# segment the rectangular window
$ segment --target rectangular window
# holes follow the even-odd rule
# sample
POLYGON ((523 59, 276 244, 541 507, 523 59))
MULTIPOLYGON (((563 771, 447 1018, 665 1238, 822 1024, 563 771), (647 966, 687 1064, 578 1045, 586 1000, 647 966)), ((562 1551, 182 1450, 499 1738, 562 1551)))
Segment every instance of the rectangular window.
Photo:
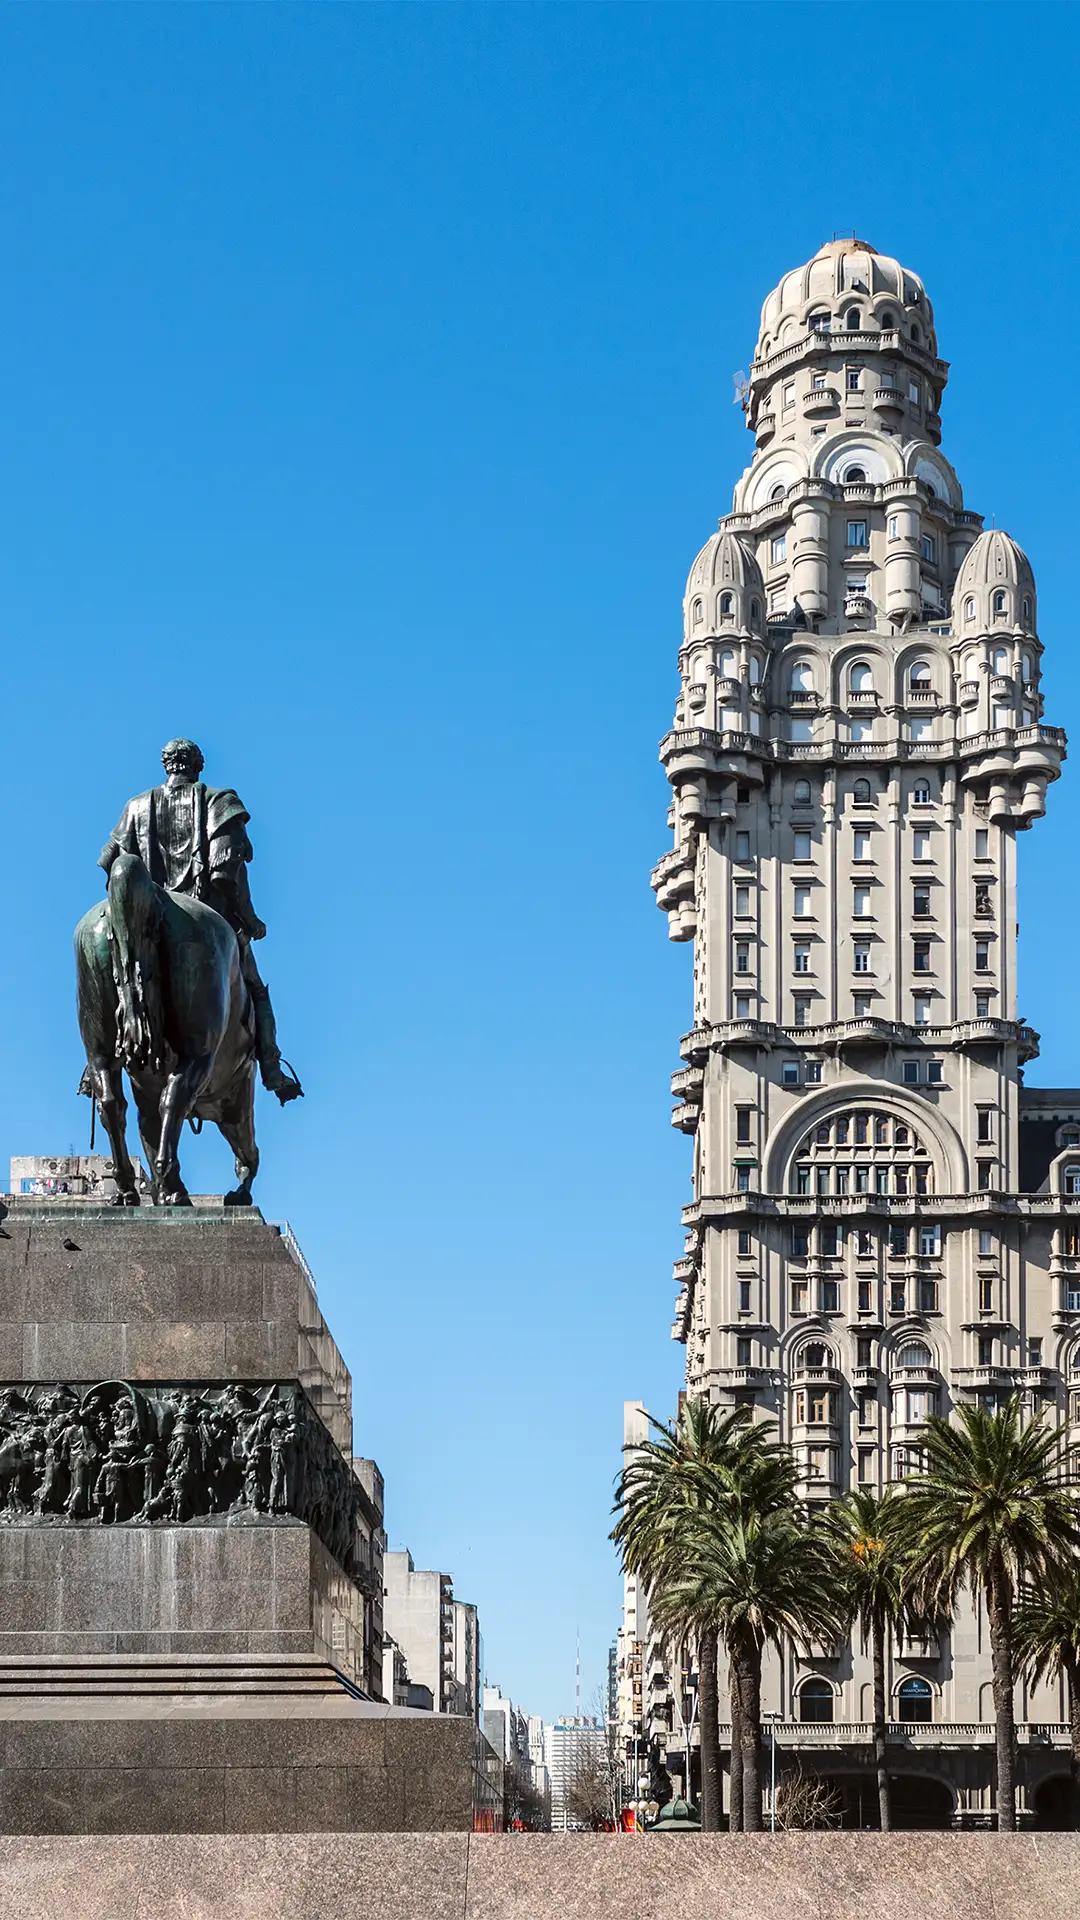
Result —
POLYGON ((982 1366, 993 1366, 993 1351, 994 1345, 993 1336, 980 1334, 977 1340, 977 1365, 982 1366))
POLYGON ((861 1258, 871 1257, 874 1252, 874 1240, 872 1232, 865 1228, 857 1228, 855 1232, 856 1254, 861 1258))
POLYGON ((913 971, 927 973, 931 971, 931 944, 929 940, 916 938, 913 943, 913 971))
POLYGON ((853 946, 853 969, 856 974, 865 974, 870 972, 870 942, 856 940, 853 946))
POLYGON ((855 993, 853 997, 853 1018, 866 1018, 871 1016, 872 1006, 872 996, 864 993, 855 993))
POLYGON ((938 1060, 929 1060, 926 1066, 926 1075, 927 1083, 933 1085, 939 1085, 943 1083, 943 1063, 938 1060))
POLYGON ((809 917, 811 913, 811 889, 807 886, 798 886, 794 887, 793 902, 793 911, 794 917, 809 917))
POLYGON ((906 1310, 906 1281, 892 1280, 889 1287, 889 1310, 891 1314, 903 1314, 906 1310))
POLYGON ((871 831, 863 828, 856 828, 853 832, 853 857, 855 861, 860 862, 868 861, 871 857, 871 831))
POLYGON ((736 1364, 740 1367, 750 1367, 752 1358, 752 1342, 748 1336, 738 1336, 736 1344, 736 1364))
POLYGON ((861 549, 868 547, 868 523, 864 520, 848 520, 847 525, 847 547, 861 549))
POLYGON ((854 1125, 854 1138, 856 1146, 868 1144, 869 1130, 869 1117, 865 1114, 856 1114, 854 1125))
POLYGON ((909 1232, 908 1228, 904 1226, 892 1226, 890 1230, 889 1245, 890 1254, 895 1257, 906 1255, 908 1250, 909 1232))
POLYGON ((935 559, 935 542, 932 536, 923 534, 921 541, 922 559, 932 565, 935 559))
POLYGON ((993 1142, 994 1137, 993 1121, 994 1117, 994 1109, 989 1106, 979 1106, 976 1111, 976 1138, 978 1142, 983 1143, 993 1142))
POLYGON ((746 885, 737 885, 734 890, 734 908, 735 916, 740 918, 749 917, 751 913, 751 888, 746 885))
POLYGON ((873 1342, 869 1336, 859 1336, 857 1340, 857 1346, 856 1365, 861 1368, 869 1368, 873 1363, 873 1342))
POLYGON ((989 859, 989 831, 985 828, 977 828, 975 832, 975 859, 989 859))
POLYGON ((803 1259, 807 1257, 809 1249, 809 1229, 793 1228, 791 1236, 791 1258, 803 1259))
POLYGON ((888 520, 888 539, 891 541, 900 538, 899 517, 896 515, 891 515, 888 520))
POLYGON ((793 1314, 805 1314, 807 1307, 807 1282, 803 1280, 794 1280, 791 1284, 791 1310, 793 1314))
POLYGON ((735 859, 741 861, 750 859, 750 835, 748 831, 737 831, 735 835, 735 859))
POLYGON ((793 858, 797 861, 809 861, 812 857, 812 834, 807 830, 795 829, 793 837, 794 845, 793 858))
POLYGON ((977 1186, 977 1191, 990 1191, 992 1186, 993 1163, 988 1161, 978 1161, 977 1166, 978 1171, 977 1186))
POLYGON ((928 861, 931 857, 931 834, 929 829, 919 828, 913 830, 912 839, 912 854, 913 860, 919 862, 928 861))
POLYGON ((835 1136, 836 1144, 847 1145, 849 1140, 849 1122, 846 1116, 837 1119, 835 1127, 835 1136))
POLYGON ((939 1257, 941 1253, 941 1228, 937 1225, 920 1225, 919 1230, 919 1254, 923 1257, 939 1257))
POLYGON ((820 1083, 822 1079, 822 1062, 818 1060, 809 1060, 805 1063, 804 1074, 804 1080, 807 1085, 820 1083))
POLYGON ((872 1283, 866 1280, 859 1280, 858 1285, 858 1313, 867 1315, 872 1309, 872 1299, 871 1295, 872 1283))
POLYGON ((785 409, 793 407, 795 403, 795 382, 788 382, 784 384, 782 391, 782 404, 785 409))
POLYGON ((810 1023, 811 1017, 811 1000, 806 996, 798 995, 794 997, 793 1010, 793 1022, 796 1027, 803 1027, 810 1023))
POLYGON ((991 1008, 991 1001, 989 993, 975 993, 975 1013, 977 1018, 986 1018, 990 1016, 991 1008))
POLYGON ((869 1193, 870 1173, 869 1166, 858 1164, 855 1168, 855 1193, 869 1193))
POLYGON ((749 786, 737 786, 736 799, 737 804, 742 805, 749 804, 751 797, 751 791, 749 786))
POLYGON ((920 1061, 908 1059, 902 1063, 902 1077, 904 1085, 917 1085, 920 1081, 920 1061))
MULTIPOLYGON (((812 375, 812 391, 821 391, 825 389, 826 378, 824 372, 814 372, 812 375)), ((828 330, 826 322, 825 328, 819 327, 816 318, 813 324, 815 331, 828 330)))
POLYGON ((739 1282, 739 1309, 741 1313, 749 1313, 751 1309, 751 1281, 745 1280, 739 1282))
POLYGON ((789 1087, 798 1086, 800 1077, 798 1060, 785 1060, 782 1064, 782 1085, 789 1087))
POLYGON ((858 1452, 858 1479, 860 1486, 870 1486, 876 1483, 876 1449, 872 1447, 859 1447, 858 1452))
POLYGON ((780 534, 772 538, 770 550, 772 563, 777 565, 786 559, 786 535, 780 534))
POLYGON ((752 1008, 752 1001, 749 996, 737 995, 734 1002, 734 1019, 739 1020, 748 1020, 753 1017, 752 1008))
POLYGON ((738 1165, 735 1170, 735 1192, 750 1192, 750 1168, 745 1165, 738 1165))
POLYGON ((1032 1367, 1042 1367, 1042 1338, 1031 1338, 1027 1344, 1027 1366, 1032 1367))
POLYGON ((995 1251, 995 1243, 994 1232, 990 1229, 983 1228, 979 1230, 978 1249, 980 1256, 992 1256, 995 1251))
POLYGON ((975 912, 977 916, 983 917, 993 916, 993 907, 990 883, 986 881, 976 881, 975 886, 975 912))
POLYGON ((737 941, 735 947, 735 971, 737 975, 745 975, 751 972, 750 955, 751 950, 749 942, 743 941, 737 941))
POLYGON ((871 912, 871 899, 870 888, 866 886, 855 886, 853 894, 853 917, 868 917, 871 912))
POLYGON ((926 1195, 929 1191, 929 1169, 924 1165, 916 1165, 914 1172, 914 1178, 915 1194, 920 1195, 926 1195))
POLYGON ((811 949, 809 943, 795 943, 794 950, 794 973, 799 974, 810 974, 810 959, 811 949))
POLYGON ((834 1280, 822 1280, 821 1285, 821 1311, 825 1313, 833 1313, 838 1312, 840 1307, 839 1292, 839 1283, 834 1280))
POLYGON ((840 1254, 842 1247, 839 1226, 835 1223, 829 1222, 822 1225, 820 1232, 820 1251, 823 1258, 835 1258, 840 1254))
POLYGON ((938 1308, 938 1286, 934 1280, 919 1279, 919 1312, 925 1314, 937 1313, 938 1308))
POLYGON ((988 1277, 980 1279, 978 1284, 979 1300, 979 1311, 983 1313, 990 1313, 993 1309, 993 1280, 988 1277))
POLYGON ((738 1106, 735 1113, 736 1123, 736 1144, 750 1144, 752 1137, 752 1122, 753 1108, 746 1106, 738 1106))
POLYGON ((975 940, 975 970, 981 972, 990 971, 990 943, 986 940, 975 940))
POLYGON ((929 996, 915 995, 913 1003, 913 1021, 916 1026, 929 1025, 931 1017, 931 1002, 929 996))
POLYGON ((931 889, 929 885, 921 883, 915 885, 913 889, 913 917, 931 917, 931 889))
POLYGON ((921 395, 921 391, 917 382, 909 381, 909 401, 916 406, 920 403, 921 395))
POLYGON ((846 370, 846 392, 856 392, 860 390, 861 378, 861 369, 849 366, 846 370))
POLYGON ((737 1252, 740 1257, 749 1257, 752 1252, 751 1231, 743 1229, 738 1232, 737 1252))

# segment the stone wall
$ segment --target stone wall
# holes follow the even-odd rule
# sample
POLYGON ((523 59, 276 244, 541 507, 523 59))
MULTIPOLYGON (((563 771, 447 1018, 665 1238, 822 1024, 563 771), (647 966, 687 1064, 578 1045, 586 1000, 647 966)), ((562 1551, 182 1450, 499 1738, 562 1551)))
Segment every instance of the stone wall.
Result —
POLYGON ((935 1920, 1077 1920, 1080 1915, 1080 1838, 1069 1835, 999 1836, 893 1835, 693 1836, 664 1840, 627 1836, 476 1837, 463 1834, 296 1835, 188 1836, 0 1840, 0 1915, 20 1920, 180 1920, 477 1920, 896 1920, 897 1915, 932 1913, 935 1920))

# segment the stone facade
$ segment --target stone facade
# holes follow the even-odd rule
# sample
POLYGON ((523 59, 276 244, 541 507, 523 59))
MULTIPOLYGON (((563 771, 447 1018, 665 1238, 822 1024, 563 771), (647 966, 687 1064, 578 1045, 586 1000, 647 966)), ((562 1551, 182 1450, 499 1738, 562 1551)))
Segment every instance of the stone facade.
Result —
MULTIPOLYGON (((671 784, 674 845, 652 876, 673 939, 694 941, 693 1025, 682 1041, 673 1123, 693 1139, 693 1179, 674 1333, 687 1344, 687 1389, 769 1412, 798 1453, 811 1500, 901 1477, 919 1422, 967 1397, 991 1404, 1015 1390, 1064 1421, 1080 1420, 1080 1093, 1023 1086, 1039 1037, 1018 1015, 1016 992, 1016 839, 1041 815, 1066 749, 1062 730, 1043 723, 1035 583, 1018 544, 965 507, 958 477, 941 451, 940 401, 947 377, 925 288, 912 272, 855 240, 830 243, 768 296, 743 405, 757 447, 726 515, 689 572, 676 720, 660 751, 671 784)), ((889 1681, 901 1740, 931 1739, 951 1818, 977 1821, 989 1815, 989 1659, 983 1623, 968 1617, 941 1643, 894 1647, 889 1681)), ((780 1663, 765 1707, 783 1718, 780 1739, 858 1776, 869 1706, 869 1668, 860 1647, 780 1663)), ((1018 1701, 1021 1742, 1039 1747, 1025 1778, 1061 1770, 1063 1702, 1050 1690, 1018 1701)))

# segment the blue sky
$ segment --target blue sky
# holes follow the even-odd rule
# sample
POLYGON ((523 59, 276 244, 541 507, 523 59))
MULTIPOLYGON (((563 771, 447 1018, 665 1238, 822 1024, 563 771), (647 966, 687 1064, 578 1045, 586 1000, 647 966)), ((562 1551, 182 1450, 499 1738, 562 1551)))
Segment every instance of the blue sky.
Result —
MULTIPOLYGON (((0 1157, 85 1144, 69 931, 98 891, 96 852, 126 797, 154 780, 161 743, 181 731, 202 742, 211 781, 237 786, 253 815, 255 903, 272 930, 260 953, 308 1099, 285 1112, 264 1103, 259 1198, 268 1217, 292 1221, 355 1379, 356 1441, 386 1472, 389 1534, 481 1606, 489 1675, 534 1712, 572 1709, 575 1630, 590 1695, 618 1621, 619 1583, 605 1534, 625 1396, 671 1408, 683 1353, 668 1337, 690 1148, 670 1127, 667 1084, 690 1013, 687 948, 668 946, 647 873, 668 842, 656 742, 671 718, 683 579, 752 450, 731 387, 751 353, 761 300, 783 271, 851 227, 925 276, 952 373, 943 440, 974 505, 1030 551, 1039 583, 1048 719, 1078 725, 1076 602, 1077 12, 1071 5, 842 7, 808 5, 9 6, 0 12, 3 435, 1 571, 4 1065, 0 1157)), ((1080 1083, 1080 1029, 1074 1017, 1078 797, 1071 767, 1021 850, 1023 1010, 1045 1037, 1032 1082, 1080 1083)), ((191 1183, 220 1191, 229 1162, 209 1133, 185 1146, 191 1183)))

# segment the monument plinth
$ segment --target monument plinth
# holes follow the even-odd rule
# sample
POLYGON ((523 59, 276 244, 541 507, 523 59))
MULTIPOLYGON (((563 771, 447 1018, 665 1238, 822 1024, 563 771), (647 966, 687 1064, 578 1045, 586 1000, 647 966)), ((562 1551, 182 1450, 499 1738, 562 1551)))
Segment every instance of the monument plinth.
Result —
POLYGON ((266 1223, 255 1209, 219 1206, 119 1209, 78 1202, 12 1198, 4 1204, 0 1263, 0 1830, 32 1832, 471 1827, 478 1786, 476 1732, 471 1722, 389 1708, 376 1699, 381 1648, 381 1498, 368 1463, 352 1462, 351 1378, 319 1309, 311 1277, 290 1235, 266 1223))

